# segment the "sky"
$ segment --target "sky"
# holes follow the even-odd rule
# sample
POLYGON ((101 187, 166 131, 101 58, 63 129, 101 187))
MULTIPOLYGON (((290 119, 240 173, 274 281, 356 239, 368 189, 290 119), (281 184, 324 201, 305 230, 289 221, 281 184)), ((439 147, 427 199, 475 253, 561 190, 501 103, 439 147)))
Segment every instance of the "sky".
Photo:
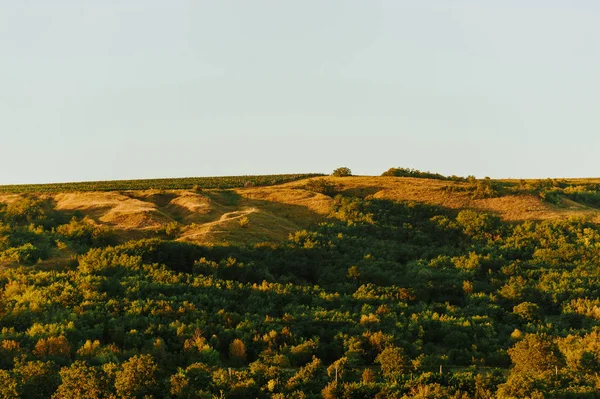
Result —
POLYGON ((392 167, 408 167, 445 174, 499 178, 600 177, 600 25, 600 2, 589 0, 438 0, 360 0, 254 0, 250 1, 152 0, 0 0, 0 184, 201 176, 319 172, 330 173, 335 167, 348 166, 355 175, 378 175, 392 167))

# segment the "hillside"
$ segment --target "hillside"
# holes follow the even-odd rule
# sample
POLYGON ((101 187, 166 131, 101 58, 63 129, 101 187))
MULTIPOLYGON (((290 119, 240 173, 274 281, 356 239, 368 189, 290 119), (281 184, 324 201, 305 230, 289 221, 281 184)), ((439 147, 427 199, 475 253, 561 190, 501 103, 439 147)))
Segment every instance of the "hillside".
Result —
POLYGON ((142 188, 134 184, 113 189, 101 182, 79 190, 29 186, 4 190, 0 202, 0 398, 259 398, 263 399, 398 398, 595 398, 599 390, 600 338, 600 263, 599 188, 597 180, 496 180, 438 176, 432 178, 387 176, 309 177, 298 175, 272 185, 246 184, 247 178, 208 179, 207 186, 177 187, 179 182, 161 181, 176 188, 142 188))
MULTIPOLYGON (((473 198, 471 183, 407 177, 368 177, 364 176, 338 177, 327 176, 301 179, 277 185, 262 187, 219 189, 212 188, 195 190, 164 189, 109 190, 100 182, 96 183, 87 191, 72 191, 85 185, 68 186, 67 192, 48 193, 48 186, 23 186, 25 193, 0 194, 0 203, 8 203, 29 196, 51 201, 58 211, 89 218, 97 224, 122 232, 124 237, 149 237, 169 226, 174 233, 171 238, 203 245, 242 244, 286 240, 289 234, 326 220, 330 213, 335 194, 354 197, 414 202, 433 205, 453 210, 469 209, 495 215, 506 221, 548 220, 579 216, 598 224, 600 220, 600 210, 563 197, 559 205, 543 201, 538 194, 528 191, 510 191, 488 198, 473 198), (330 197, 310 189, 310 181, 325 182, 335 188, 330 197), (247 227, 241 228, 240 221, 243 217, 248 219, 247 227), (103 187, 103 191, 94 191, 98 187, 103 187)), ((579 179, 565 182, 576 186, 596 184, 594 180, 579 179)), ((511 187, 518 186, 518 181, 504 180, 493 183, 511 187)), ((176 185, 167 181, 166 186, 176 185)))

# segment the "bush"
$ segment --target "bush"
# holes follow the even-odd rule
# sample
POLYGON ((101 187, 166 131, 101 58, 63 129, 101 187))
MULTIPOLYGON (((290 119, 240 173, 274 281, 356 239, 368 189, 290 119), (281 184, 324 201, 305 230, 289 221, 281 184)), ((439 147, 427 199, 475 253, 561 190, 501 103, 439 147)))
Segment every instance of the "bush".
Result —
POLYGON ((347 167, 339 167, 333 171, 332 175, 338 177, 343 177, 352 176, 351 170, 347 167))
POLYGON ((40 258, 45 258, 47 254, 46 253, 30 243, 28 243, 18 247, 13 247, 6 250, 0 253, 0 261, 5 262, 12 262, 20 264, 26 264, 31 265, 40 258))
POLYGON ((471 183, 472 185, 471 189, 472 193, 472 199, 478 199, 493 198, 499 196, 499 193, 497 189, 494 184, 489 177, 484 178, 486 179, 481 180, 477 180, 471 183))
POLYGON ((87 217, 80 219, 73 217, 69 223, 61 225, 56 228, 56 234, 62 239, 71 242, 80 249, 86 249, 90 247, 99 247, 116 243, 116 237, 115 233, 110 231, 106 226, 97 226, 93 221, 93 220, 87 217))
POLYGON ((550 203, 556 205, 561 205, 561 200, 560 191, 556 190, 543 190, 539 192, 539 195, 542 201, 550 203))
POLYGON ((468 180, 473 177, 466 178, 454 175, 450 176, 446 176, 436 173, 428 172, 430 171, 424 172, 416 169, 397 167, 399 168, 390 168, 380 176, 406 177, 424 178, 441 180, 460 181, 464 182, 468 180))
POLYGON ((337 191, 336 186, 330 183, 322 178, 320 179, 311 180, 305 185, 305 189, 311 191, 334 197, 337 191))

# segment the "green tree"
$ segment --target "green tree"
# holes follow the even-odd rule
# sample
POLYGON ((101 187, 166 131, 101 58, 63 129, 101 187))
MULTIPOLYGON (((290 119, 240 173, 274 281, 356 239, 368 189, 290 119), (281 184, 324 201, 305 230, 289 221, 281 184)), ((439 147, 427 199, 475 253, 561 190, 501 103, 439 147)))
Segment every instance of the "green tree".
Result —
POLYGON ((395 382, 402 376, 407 369, 408 364, 402 348, 400 348, 393 346, 391 346, 386 348, 376 357, 375 362, 380 364, 382 373, 385 379, 395 382))
POLYGON ((542 334, 527 334, 524 338, 507 351, 514 366, 512 372, 528 374, 535 376, 539 376, 549 373, 554 373, 556 368, 561 365, 558 348, 549 336, 542 334))
POLYGON ((513 313, 519 316, 526 321, 536 321, 539 317, 540 309, 538 305, 534 303, 528 302, 523 302, 513 307, 513 313))
POLYGON ((46 398, 51 396, 57 388, 60 382, 56 364, 50 361, 45 362, 39 361, 27 361, 22 358, 17 360, 13 370, 18 384, 19 396, 26 398, 46 398))
POLYGON ((110 398, 109 382, 102 371, 95 367, 88 366, 84 361, 76 361, 68 367, 65 367, 60 370, 61 383, 52 399, 75 399, 82 398, 93 399, 110 398))
POLYGON ((246 349, 245 345, 243 341, 239 339, 234 339, 232 343, 231 343, 229 347, 229 351, 230 359, 236 363, 240 365, 245 364, 246 360, 246 349))
POLYGON ((5 370, 0 370, 0 399, 18 399, 19 395, 17 389, 17 382, 13 376, 9 372, 5 370))
POLYGON ((151 355, 136 355, 124 362, 121 369, 116 374, 115 383, 115 387, 118 395, 124 398, 137 398, 146 395, 151 395, 156 392, 157 384, 156 374, 158 367, 151 355))
POLYGON ((361 274, 357 266, 354 265, 354 266, 349 267, 347 271, 347 277, 352 280, 356 283, 358 283, 360 278, 361 274))
POLYGON ((347 167, 339 167, 333 171, 332 175, 338 177, 345 177, 350 176, 352 175, 351 170, 347 167))

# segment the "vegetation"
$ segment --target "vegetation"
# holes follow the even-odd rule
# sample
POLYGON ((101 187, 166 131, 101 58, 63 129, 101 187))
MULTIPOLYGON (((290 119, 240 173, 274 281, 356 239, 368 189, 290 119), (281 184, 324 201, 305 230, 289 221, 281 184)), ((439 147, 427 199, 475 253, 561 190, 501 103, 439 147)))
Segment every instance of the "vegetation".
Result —
POLYGON ((319 179, 313 179, 307 182, 304 188, 307 190, 323 194, 329 196, 333 196, 337 193, 337 189, 335 184, 331 183, 325 179, 321 178, 319 179))
POLYGON ((221 177, 200 177, 153 179, 124 180, 44 184, 16 185, 0 185, 0 192, 9 193, 50 193, 80 191, 111 191, 161 189, 165 190, 182 189, 192 189, 196 191, 203 189, 225 189, 241 187, 274 185, 321 175, 322 174, 282 174, 278 175, 237 176, 221 177))
POLYGON ((416 169, 397 167, 399 168, 391 168, 382 174, 382 176, 407 177, 425 178, 432 179, 444 180, 461 181, 467 181, 470 179, 474 179, 474 177, 470 177, 466 178, 454 175, 450 176, 446 176, 436 173, 428 172, 430 171, 424 172, 416 169))
MULTIPOLYGON (((451 209, 432 204, 360 196, 346 187, 331 193, 329 219, 291 234, 288 241, 205 246, 177 241, 181 225, 175 224, 141 238, 114 231, 90 216, 70 214, 44 195, 20 196, 0 209, 0 397, 13 398, 164 398, 595 398, 600 388, 600 276, 600 226, 585 218, 512 221, 471 209, 451 209)), ((517 183, 483 180, 482 184, 498 191, 495 195, 530 195, 541 189, 517 183)), ((579 192, 594 192, 592 185, 555 187, 562 199, 579 192)), ((256 224, 241 217, 233 223, 236 230, 252 231, 256 224)), ((471 187, 470 182, 440 183, 471 187)))
POLYGON ((352 174, 351 170, 347 167, 342 167, 335 169, 332 174, 334 176, 339 177, 343 177, 352 176, 352 174))

